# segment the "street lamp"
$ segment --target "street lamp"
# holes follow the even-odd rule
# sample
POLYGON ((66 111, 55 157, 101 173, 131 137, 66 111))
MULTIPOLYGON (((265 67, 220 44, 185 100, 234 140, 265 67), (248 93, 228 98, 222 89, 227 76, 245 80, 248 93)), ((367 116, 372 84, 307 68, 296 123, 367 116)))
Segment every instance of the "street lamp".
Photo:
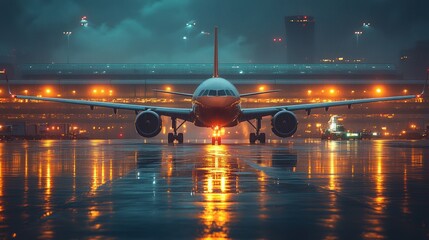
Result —
POLYGON ((356 37, 356 44, 358 48, 359 46, 359 36, 362 35, 363 32, 361 31, 355 31, 355 33, 354 33, 356 37))
POLYGON ((64 34, 67 38, 67 63, 69 63, 70 47, 70 43, 69 45, 70 39, 70 35, 73 33, 70 31, 65 31, 64 33, 63 31, 63 36, 64 34))

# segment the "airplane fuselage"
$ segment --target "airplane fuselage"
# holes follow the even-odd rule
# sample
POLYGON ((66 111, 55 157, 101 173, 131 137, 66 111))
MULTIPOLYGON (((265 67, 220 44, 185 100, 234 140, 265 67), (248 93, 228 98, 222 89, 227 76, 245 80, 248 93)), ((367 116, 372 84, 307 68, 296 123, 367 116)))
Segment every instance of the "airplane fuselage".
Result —
POLYGON ((193 110, 195 117, 195 125, 202 127, 209 127, 213 128, 218 127, 231 127, 236 125, 239 123, 238 119, 241 113, 240 96, 234 85, 225 79, 221 78, 211 78, 206 80, 198 86, 193 95, 192 101, 193 105, 193 110))

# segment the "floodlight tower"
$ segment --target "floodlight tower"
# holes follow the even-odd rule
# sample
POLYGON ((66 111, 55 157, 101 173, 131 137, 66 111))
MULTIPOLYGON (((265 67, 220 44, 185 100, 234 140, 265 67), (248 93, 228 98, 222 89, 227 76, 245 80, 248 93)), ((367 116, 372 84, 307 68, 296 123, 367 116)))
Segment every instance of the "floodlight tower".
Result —
POLYGON ((70 35, 73 33, 70 31, 65 31, 64 33, 63 31, 63 36, 64 34, 67 38, 67 63, 69 63, 70 47, 70 35))

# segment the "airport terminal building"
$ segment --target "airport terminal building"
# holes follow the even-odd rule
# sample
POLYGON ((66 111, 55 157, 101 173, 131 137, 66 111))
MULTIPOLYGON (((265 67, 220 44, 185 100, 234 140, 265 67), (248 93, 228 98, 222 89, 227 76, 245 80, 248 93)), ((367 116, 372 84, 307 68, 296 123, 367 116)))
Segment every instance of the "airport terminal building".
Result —
MULTIPOLYGON (((191 107, 191 99, 154 92, 153 89, 193 93, 196 87, 204 80, 211 77, 213 64, 159 64, 60 64, 24 64, 3 66, 8 69, 13 91, 18 94, 82 99, 151 105, 191 107)), ((389 64, 256 64, 250 63, 232 64, 220 64, 219 74, 233 83, 241 93, 280 89, 280 92, 242 99, 242 107, 269 106, 363 98, 413 94, 421 91, 424 83, 420 80, 405 80, 395 65, 389 64)), ((25 102, 7 98, 7 88, 0 87, 3 114, 0 120, 0 124, 9 125, 17 122, 34 125, 61 129, 61 134, 69 134, 64 129, 74 129, 80 133, 101 138, 121 137, 130 138, 140 137, 135 133, 134 124, 135 113, 123 111, 115 114, 108 109, 96 109, 92 111, 86 107, 42 102, 25 102)), ((327 124, 330 114, 344 114, 349 129, 370 129, 374 131, 383 131, 387 134, 398 134, 409 129, 410 124, 423 129, 428 122, 426 98, 404 102, 378 103, 353 106, 350 110, 340 107, 330 109, 328 113, 323 110, 314 110, 310 116, 303 112, 297 112, 300 123, 296 136, 318 136, 322 127, 327 124)), ((225 132, 232 138, 240 138, 251 132, 247 123, 243 123, 225 132)), ((197 128, 191 131, 198 139, 210 134, 209 130, 197 128)), ((161 137, 170 131, 170 119, 164 119, 161 137)), ((264 131, 272 137, 269 118, 264 121, 264 131)), ((187 128, 192 128, 191 124, 187 124, 187 128)))

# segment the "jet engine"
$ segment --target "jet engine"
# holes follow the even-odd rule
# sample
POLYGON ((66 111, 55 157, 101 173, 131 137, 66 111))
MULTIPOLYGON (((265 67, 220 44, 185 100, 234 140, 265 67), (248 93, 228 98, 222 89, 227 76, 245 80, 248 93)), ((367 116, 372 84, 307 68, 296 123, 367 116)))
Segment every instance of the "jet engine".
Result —
POLYGON ((153 137, 159 134, 161 130, 162 125, 162 121, 159 115, 156 113, 152 111, 148 110, 141 112, 136 116, 135 123, 136 130, 138 133, 140 135, 148 138, 153 137))
POLYGON ((279 112, 278 112, 273 116, 271 121, 273 133, 280 137, 284 138, 292 136, 296 131, 297 129, 298 122, 296 117, 295 114, 289 111, 284 110, 279 112))

